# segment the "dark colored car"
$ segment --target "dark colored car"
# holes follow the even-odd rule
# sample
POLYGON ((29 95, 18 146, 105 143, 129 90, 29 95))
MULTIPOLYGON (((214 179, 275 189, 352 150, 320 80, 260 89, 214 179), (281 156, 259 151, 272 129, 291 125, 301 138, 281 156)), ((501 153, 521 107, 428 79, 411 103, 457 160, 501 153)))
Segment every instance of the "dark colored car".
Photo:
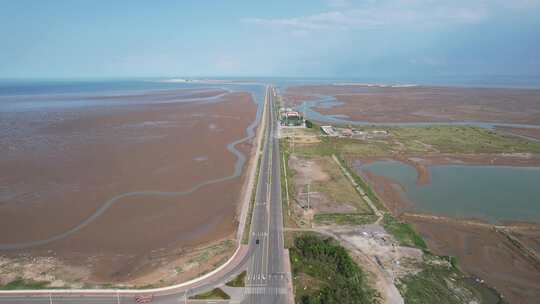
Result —
POLYGON ((259 239, 256 239, 256 244, 259 244, 259 239))

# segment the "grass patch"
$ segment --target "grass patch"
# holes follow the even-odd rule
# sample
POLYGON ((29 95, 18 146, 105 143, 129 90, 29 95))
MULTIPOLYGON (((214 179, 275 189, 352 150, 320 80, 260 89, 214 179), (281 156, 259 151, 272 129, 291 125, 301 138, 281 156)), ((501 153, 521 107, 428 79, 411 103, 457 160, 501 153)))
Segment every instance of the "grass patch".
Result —
POLYGON ((195 263, 200 264, 206 262, 210 257, 210 255, 208 251, 205 251, 200 254, 189 260, 189 263, 195 263))
POLYGON ((295 155, 308 157, 319 156, 330 156, 336 153, 337 149, 340 144, 340 140, 338 139, 326 137, 322 137, 320 143, 308 144, 295 144, 294 151, 295 155))
POLYGON ((447 284, 446 279, 455 275, 453 271, 442 267, 430 267, 417 274, 404 278, 399 286, 400 291, 408 303, 439 303, 458 304, 463 303, 460 299, 456 299, 454 295, 447 284))
POLYGON ((285 171, 286 174, 280 173, 281 181, 281 189, 284 226, 287 227, 298 227, 297 222, 291 205, 295 203, 295 190, 293 181, 295 173, 296 172, 289 167, 289 159, 291 155, 291 151, 289 142, 285 139, 280 139, 280 152, 282 157, 281 161, 284 161, 285 171), (287 189, 289 197, 288 206, 287 205, 287 189), (285 185, 285 181, 287 178, 287 187, 285 185))
POLYGON ((18 278, 4 285, 0 285, 0 290, 14 290, 35 289, 42 289, 49 288, 47 287, 50 282, 44 281, 40 281, 26 280, 22 278, 18 278))
POLYGON ((320 214, 315 214, 314 219, 315 224, 324 224, 329 225, 327 224, 350 225, 362 225, 374 223, 377 219, 377 216, 371 213, 365 214, 367 213, 342 213, 344 214, 336 213, 324 213, 320 214))
POLYGON ((201 300, 212 299, 216 299, 229 300, 230 296, 223 291, 222 289, 218 288, 214 288, 213 290, 203 293, 190 297, 190 299, 197 299, 201 300))
POLYGON ((378 303, 378 294, 367 285, 365 274, 353 260, 344 248, 331 238, 325 238, 312 234, 304 234, 294 238, 294 246, 290 248, 290 253, 293 276, 294 292, 297 303, 378 303))
POLYGON ((391 214, 385 213, 382 223, 383 226, 386 231, 394 236, 401 246, 415 247, 427 251, 427 246, 425 242, 421 236, 414 230, 410 224, 405 223, 397 221, 391 214))
POLYGON ((147 284, 145 285, 135 286, 134 289, 152 289, 158 287, 154 284, 147 284))
MULTIPOLYGON (((363 216, 372 212, 367 204, 352 185, 331 157, 318 155, 306 156, 305 150, 300 150, 297 154, 295 150, 295 155, 299 155, 303 158, 310 158, 318 163, 323 171, 329 176, 329 180, 322 182, 313 182, 311 186, 311 191, 323 193, 338 209, 340 205, 348 205, 356 209, 353 212, 337 214, 339 213, 316 214, 316 222, 321 223, 338 222, 336 223, 350 224, 371 222, 371 218, 363 216)), ((289 159, 292 153, 290 142, 283 138, 280 142, 280 148, 286 167, 286 174, 282 174, 282 179, 281 183, 282 189, 282 197, 284 213, 284 222, 287 227, 295 227, 296 223, 292 214, 289 217, 286 203, 287 199, 287 194, 285 184, 285 179, 287 179, 290 203, 294 202, 295 192, 293 180, 295 173, 288 165, 289 159)), ((319 144, 315 144, 311 146, 319 146, 319 144)))
POLYGON ((353 213, 370 213, 371 210, 367 204, 362 198, 338 166, 331 157, 320 157, 313 159, 318 165, 320 165, 323 171, 329 176, 329 180, 321 182, 313 182, 311 189, 313 191, 324 193, 333 204, 338 205, 351 205, 357 209, 353 213))
POLYGON ((351 169, 352 167, 351 163, 346 161, 343 157, 336 155, 339 161, 348 172, 356 183, 363 190, 365 194, 371 201, 376 207, 379 211, 386 210, 386 208, 379 198, 366 181, 356 173, 356 171, 351 169))
POLYGON ((257 164, 255 176, 254 186, 252 190, 250 201, 248 209, 248 213, 246 217, 246 220, 242 238, 242 244, 248 244, 250 233, 251 235, 251 223, 256 196, 258 181, 260 173, 260 169, 262 158, 262 154, 260 154, 257 161, 257 164))
POLYGON ((107 283, 99 285, 86 285, 84 286, 88 289, 117 289, 121 290, 130 289, 146 289, 153 288, 157 287, 161 285, 162 286, 164 282, 163 280, 159 280, 159 284, 158 285, 150 284, 139 286, 122 285, 118 285, 113 283, 107 283))
POLYGON ((432 126, 376 127, 362 127, 358 128, 366 131, 383 129, 388 130, 390 135, 382 138, 363 140, 344 138, 335 138, 323 137, 321 142, 317 145, 307 146, 298 146, 298 150, 305 155, 330 155, 334 153, 338 155, 350 154, 357 157, 382 156, 389 156, 396 153, 412 154, 427 153, 521 153, 540 153, 540 142, 526 139, 506 134, 493 130, 472 126, 430 125, 432 126))
POLYGON ((247 273, 248 272, 244 271, 238 275, 232 280, 226 283, 227 286, 234 287, 244 287, 245 285, 245 278, 247 273))
MULTIPOLYGON (((163 287, 158 284, 154 284, 136 285, 135 286, 129 285, 117 285, 113 283, 95 284, 84 283, 82 289, 110 289, 108 290, 116 289, 120 290, 133 289, 141 290, 161 287, 163 287)), ((68 289, 72 287, 70 287, 46 287, 46 289, 68 289)), ((159 283, 163 283, 163 279, 162 281, 161 279, 159 283)))
POLYGON ((300 231, 284 231, 284 247, 287 249, 294 247, 294 239, 299 236, 305 234, 306 234, 306 232, 300 231))
MULTIPOLYGON (((498 294, 493 290, 483 285, 474 283, 474 280, 467 278, 452 264, 447 266, 435 265, 428 265, 419 273, 402 278, 397 286, 406 303, 414 304, 419 303, 458 304, 467 303, 504 303, 498 294)), ((440 257, 430 256, 431 259, 440 259, 440 257)))
POLYGON ((386 140, 375 140, 363 141, 351 139, 334 139, 340 143, 336 144, 338 151, 344 154, 353 154, 366 157, 373 156, 380 156, 389 155, 392 150, 392 143, 386 140))
MULTIPOLYGON (((189 263, 196 263, 202 265, 213 257, 220 255, 225 253, 232 248, 234 248, 234 242, 231 240, 226 240, 216 244, 212 245, 205 248, 200 251, 201 252, 189 260, 189 263)), ((227 256, 222 259, 227 259, 227 256)))
POLYGON ((521 138, 503 134, 496 131, 478 127, 468 126, 427 126, 423 127, 400 127, 391 129, 391 136, 406 146, 407 152, 413 153, 418 152, 430 152, 434 150, 443 153, 516 153, 523 152, 540 153, 540 142, 531 141, 521 138))
POLYGON ((387 144, 385 144, 378 142, 367 142, 351 139, 333 138, 323 137, 320 143, 311 145, 304 145, 298 146, 295 150, 295 154, 299 156, 309 157, 320 156, 330 156, 334 154, 337 156, 341 163, 351 175, 357 184, 361 187, 372 202, 381 210, 385 210, 386 209, 379 199, 366 182, 352 170, 349 162, 344 161, 344 154, 352 157, 359 156, 390 155, 391 151, 387 144), (375 148, 369 146, 378 146, 375 148))

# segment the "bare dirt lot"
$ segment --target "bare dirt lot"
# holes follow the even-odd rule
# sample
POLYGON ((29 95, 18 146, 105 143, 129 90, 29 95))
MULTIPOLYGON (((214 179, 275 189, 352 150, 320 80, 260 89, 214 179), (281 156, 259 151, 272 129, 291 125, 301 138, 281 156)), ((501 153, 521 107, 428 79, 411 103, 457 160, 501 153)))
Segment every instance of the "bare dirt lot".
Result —
POLYGON ((288 138, 292 141, 294 137, 295 144, 315 144, 321 142, 317 132, 312 129, 303 128, 289 127, 280 127, 279 134, 280 138, 288 138))
POLYGON ((416 87, 399 88, 387 87, 371 87, 355 85, 321 86, 304 86, 292 87, 287 90, 285 97, 289 103, 297 104, 305 100, 319 99, 314 94, 334 96, 341 104, 330 108, 316 108, 315 110, 323 114, 340 115, 345 115, 353 120, 382 123, 417 122, 437 122, 472 121, 531 124, 540 126, 540 90, 484 88, 416 87))
POLYGON ((370 209, 343 174, 331 157, 320 157, 306 158, 295 156, 291 156, 289 160, 289 166, 295 172, 293 182, 293 187, 295 190, 295 205, 292 207, 296 214, 305 220, 310 221, 315 214, 326 214, 369 213, 370 209), (308 207, 308 190, 309 192, 309 210, 308 207))
MULTIPOLYGON (((143 276, 151 277, 147 265, 163 258, 172 259, 181 257, 183 253, 232 237, 236 227, 236 213, 243 177, 235 178, 204 185, 205 182, 233 175, 237 157, 226 148, 232 142, 246 136, 246 127, 254 121, 257 108, 249 93, 226 93, 218 91, 183 94, 181 98, 218 96, 205 102, 169 102, 128 106, 97 107, 53 112, 29 112, 13 113, 1 123, 10 127, 9 136, 2 136, 0 148, 0 245, 5 247, 0 253, 6 259, 18 259, 25 256, 56 259, 58 263, 74 267, 84 266, 87 283, 127 282, 146 283, 136 278, 143 276), (115 200, 107 208, 99 210, 111 200, 115 200), (55 238, 42 244, 33 242, 55 238)), ((251 140, 237 145, 237 149, 248 155, 251 148, 251 140)), ((231 253, 225 250, 215 259, 220 259, 231 253)))

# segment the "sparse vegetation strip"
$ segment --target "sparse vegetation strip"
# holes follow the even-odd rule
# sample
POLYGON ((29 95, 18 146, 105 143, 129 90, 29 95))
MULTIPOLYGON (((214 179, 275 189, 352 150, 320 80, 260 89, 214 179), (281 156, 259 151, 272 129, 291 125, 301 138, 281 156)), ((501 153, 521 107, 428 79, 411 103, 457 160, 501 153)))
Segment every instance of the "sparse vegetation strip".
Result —
POLYGON ((245 271, 243 271, 230 281, 226 283, 227 286, 234 287, 244 287, 245 285, 245 279, 247 272, 245 271))
POLYGON ((389 233, 393 235, 400 244, 400 245, 405 246, 418 248, 423 250, 427 250, 427 246, 425 242, 421 236, 415 231, 411 225, 403 222, 400 222, 395 218, 391 215, 387 213, 383 216, 382 224, 385 230, 389 233))
POLYGON ((14 290, 35 289, 45 289, 45 288, 49 289, 51 288, 47 286, 51 283, 50 282, 44 281, 40 281, 26 280, 22 278, 18 278, 4 285, 0 285, 0 290, 14 290))
POLYGON ((219 288, 214 288, 213 290, 203 293, 190 297, 190 299, 201 300, 219 299, 224 300, 229 300, 230 296, 221 289, 219 288))
POLYGON ((431 256, 431 263, 425 263, 423 270, 418 273, 409 275, 401 279, 398 285, 400 292, 404 297, 406 302, 411 304, 422 303, 456 304, 469 303, 488 303, 492 304, 499 303, 504 303, 502 299, 496 295, 496 292, 482 285, 475 285, 471 284, 468 278, 462 274, 455 264, 455 260, 451 263, 441 263, 440 257, 431 256), (484 302, 483 298, 486 291, 491 291, 492 297, 497 299, 484 302))

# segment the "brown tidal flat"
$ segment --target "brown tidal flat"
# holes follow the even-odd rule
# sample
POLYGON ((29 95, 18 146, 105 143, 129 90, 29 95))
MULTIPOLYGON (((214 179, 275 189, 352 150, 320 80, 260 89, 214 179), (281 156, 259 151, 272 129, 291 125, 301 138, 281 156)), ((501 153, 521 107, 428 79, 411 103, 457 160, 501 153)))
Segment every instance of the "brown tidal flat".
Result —
MULTIPOLYGON (((507 238, 504 233, 499 232, 489 225, 479 225, 474 222, 470 223, 462 221, 426 218, 422 217, 406 216, 405 220, 413 224, 415 228, 426 240, 431 251, 438 255, 451 255, 457 257, 461 268, 470 275, 482 278, 489 285, 499 290, 509 303, 533 303, 540 298, 540 264, 526 255, 507 238)), ((540 226, 532 226, 525 229, 529 235, 533 235, 537 238, 540 237, 540 226)), ((509 228, 510 232, 514 228, 509 228)))
POLYGON ((519 128, 509 127, 497 126, 496 129, 505 132, 512 134, 516 134, 517 135, 535 139, 540 140, 540 128, 519 128))
MULTIPOLYGON (((186 195, 145 193, 138 195, 131 192, 146 191, 176 192, 188 190, 205 181, 233 175, 236 156, 225 148, 228 144, 246 136, 246 127, 255 120, 256 107, 249 93, 228 93, 211 103, 194 102, 88 108, 57 113, 15 113, 2 123, 13 127, 10 136, 2 137, 0 148, 0 245, 25 243, 46 239, 72 229, 96 212, 107 200, 126 193, 134 194, 119 199, 101 215, 75 233, 44 245, 14 250, 0 250, 0 255, 10 258, 28 254, 34 256, 54 256, 69 265, 90 267, 92 282, 122 282, 134 279, 156 253, 192 248, 232 237, 236 227, 236 215, 243 177, 228 180, 204 186, 186 195)), ((249 158, 251 140, 236 146, 249 158)), ((206 92, 186 95, 200 97, 214 96, 217 92, 206 92)))
POLYGON ((346 115, 352 120, 364 121, 376 123, 433 122, 476 121, 498 123, 514 123, 540 125, 540 90, 521 89, 432 87, 408 87, 404 88, 382 87, 371 87, 355 85, 341 85, 337 86, 308 86, 292 87, 287 90, 286 98, 290 103, 297 104, 303 100, 316 98, 309 98, 310 95, 319 94, 334 96, 342 104, 329 108, 315 108, 315 110, 323 114, 340 115, 346 115))

